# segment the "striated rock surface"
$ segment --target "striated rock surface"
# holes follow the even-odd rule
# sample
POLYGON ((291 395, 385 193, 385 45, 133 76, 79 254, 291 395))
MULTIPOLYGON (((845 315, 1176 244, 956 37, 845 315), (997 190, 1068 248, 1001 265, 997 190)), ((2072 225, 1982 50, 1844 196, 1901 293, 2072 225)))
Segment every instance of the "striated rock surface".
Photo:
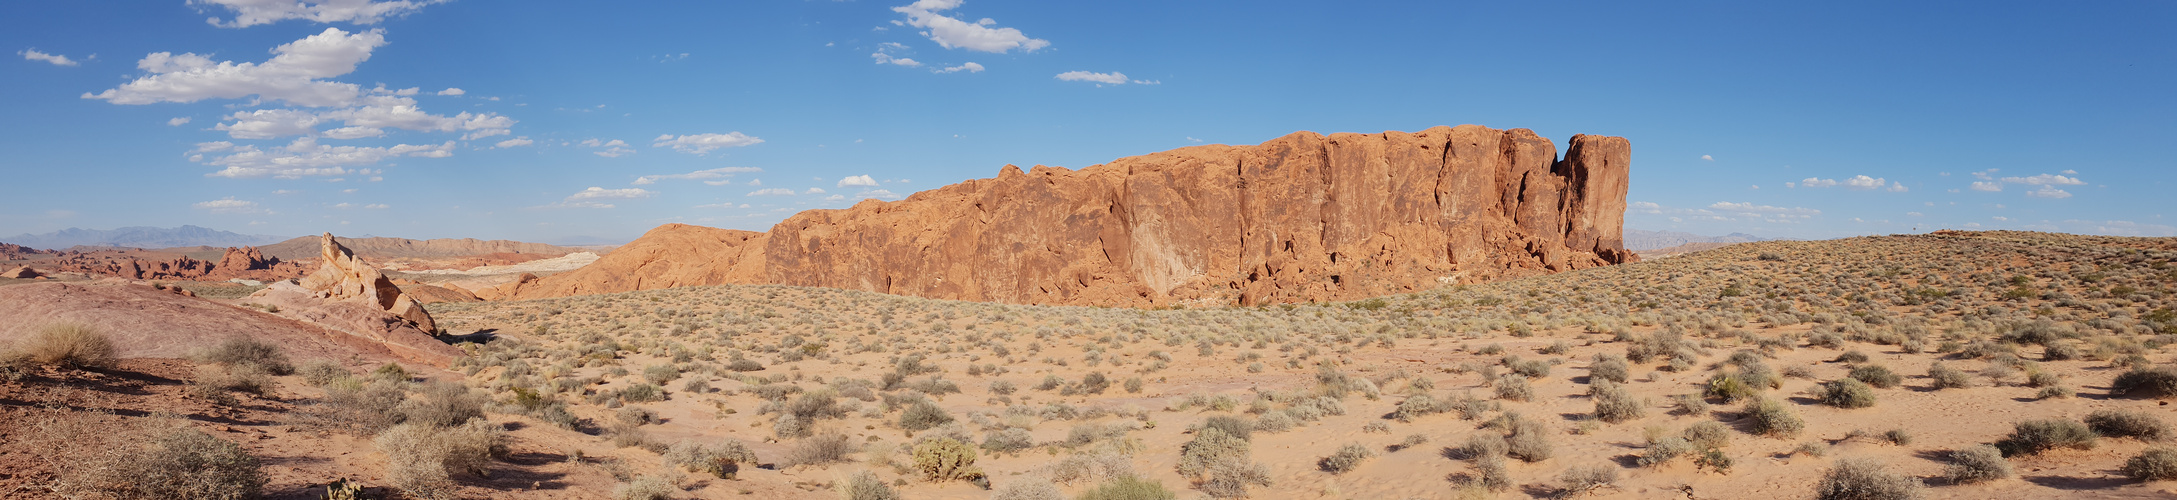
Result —
POLYGON ((896 202, 866 200, 848 209, 804 211, 761 233, 677 225, 661 226, 582 269, 508 285, 506 296, 521 299, 727 283, 833 287, 934 298, 1018 303, 1125 306, 1256 304, 1349 300, 1424 289, 1629 262, 1639 258, 1623 248, 1621 233, 1630 158, 1629 142, 1619 137, 1573 135, 1561 159, 1555 145, 1525 129, 1500 130, 1468 125, 1376 134, 1298 132, 1255 146, 1205 145, 1122 159, 1078 170, 1041 166, 1024 171, 1008 164, 998 175, 925 191, 896 202))
POLYGON ((434 332, 436 327, 429 313, 415 300, 406 294, 380 271, 357 258, 328 232, 321 236, 320 268, 296 283, 303 289, 322 294, 331 301, 345 301, 365 303, 402 320, 425 332, 434 332))

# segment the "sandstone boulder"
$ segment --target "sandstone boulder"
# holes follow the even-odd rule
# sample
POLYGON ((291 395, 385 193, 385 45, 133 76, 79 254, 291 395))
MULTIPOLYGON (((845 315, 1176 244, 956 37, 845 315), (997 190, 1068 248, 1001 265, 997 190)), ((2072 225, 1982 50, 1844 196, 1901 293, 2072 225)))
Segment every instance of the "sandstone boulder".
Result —
POLYGON ((296 283, 303 289, 322 294, 331 301, 352 301, 368 304, 405 321, 425 332, 434 332, 436 327, 428 312, 376 268, 357 258, 328 233, 321 235, 322 248, 319 269, 296 283))
POLYGON ((0 278, 25 279, 32 279, 37 278, 43 275, 26 265, 4 272, 0 272, 0 278))
POLYGON ((762 233, 668 224, 578 270, 502 286, 512 298, 522 299, 713 284, 777 284, 841 288, 934 298, 1036 304, 1127 306, 1263 304, 1346 300, 1636 261, 1621 243, 1631 147, 1624 138, 1578 135, 1568 140, 1562 159, 1554 143, 1527 130, 1464 126, 1375 134, 1297 132, 1256 146, 1205 145, 1128 158, 1080 169, 1005 166, 995 178, 970 180, 890 202, 866 200, 847 209, 802 211, 762 233))

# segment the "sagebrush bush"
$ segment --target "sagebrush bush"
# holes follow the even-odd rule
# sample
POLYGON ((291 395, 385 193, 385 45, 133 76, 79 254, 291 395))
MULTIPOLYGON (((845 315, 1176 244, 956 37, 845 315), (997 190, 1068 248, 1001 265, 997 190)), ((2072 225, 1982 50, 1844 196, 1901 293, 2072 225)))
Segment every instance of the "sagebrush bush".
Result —
POLYGON ((2089 428, 2100 435, 2112 437, 2131 437, 2146 441, 2161 441, 2171 437, 2171 430, 2168 424, 2153 415, 2144 412, 2125 410, 2100 410, 2092 413, 2083 420, 2089 428))
POLYGON ((483 408, 489 397, 458 382, 444 381, 436 381, 420 385, 419 397, 407 399, 398 409, 403 422, 438 427, 452 427, 483 416, 483 408))
POLYGON ((613 489, 612 496, 613 500, 669 500, 682 491, 675 485, 663 478, 657 476, 645 475, 617 485, 613 489))
POLYGON ((1554 448, 1548 437, 1549 429, 1545 424, 1531 419, 1519 418, 1511 418, 1510 433, 1507 437, 1505 455, 1526 462, 1537 462, 1549 459, 1554 455, 1554 448))
POLYGON ((1219 415, 1206 418, 1199 427, 1219 429, 1229 435, 1242 440, 1251 440, 1254 425, 1239 417, 1219 415))
POLYGON ((1931 380, 1932 386, 1937 389, 1967 388, 1972 386, 1971 376, 1962 370, 1952 368, 1942 363, 1938 362, 1931 365, 1928 371, 1928 376, 1931 380))
POLYGON ((1211 464, 1207 472, 1207 477, 1200 486, 1204 493, 1214 498, 1241 498, 1249 496, 1247 491, 1250 486, 1272 486, 1272 481, 1266 466, 1243 459, 1229 459, 1211 464))
POLYGON ((1606 380, 1618 383, 1624 383, 1628 381, 1629 369, 1627 362, 1623 357, 1607 353, 1597 353, 1594 357, 1589 369, 1591 384, 1595 380, 1606 380))
POLYGON ((388 483, 413 496, 425 498, 451 498, 453 484, 450 479, 450 471, 459 471, 480 476, 488 474, 487 466, 490 459, 507 454, 503 428, 478 418, 458 427, 439 427, 427 424, 405 423, 393 427, 375 439, 375 444, 386 455, 388 483))
POLYGON ((741 464, 753 464, 758 460, 754 452, 738 439, 726 438, 717 444, 707 446, 693 440, 683 440, 673 445, 663 457, 666 463, 683 467, 691 471, 710 474, 722 479, 735 479, 741 464))
POLYGON ((1062 483, 1070 484, 1087 481, 1097 481, 1115 478, 1136 476, 1128 456, 1111 452, 1098 452, 1096 453, 1075 453, 1047 467, 1046 472, 1050 479, 1062 483))
POLYGON ((2077 449, 2091 449, 2096 445, 2099 435, 2082 423, 2068 420, 2050 419, 2024 421, 2014 424, 2014 432, 1994 444, 2006 457, 2036 454, 2062 446, 2077 449))
POLYGON ((2114 378, 2111 385, 2111 393, 2121 395, 2136 395, 2169 398, 2177 397, 2177 366, 2154 367, 2142 365, 2134 365, 2132 369, 2114 378))
POLYGON ((1945 478, 1955 484, 1967 484, 2007 478, 2012 474, 2011 466, 1998 449, 1987 445, 1977 445, 1973 447, 1952 451, 1948 454, 1949 462, 1945 469, 1945 478))
POLYGON ((622 389, 618 392, 618 397, 622 400, 629 403, 640 403, 662 401, 667 400, 665 392, 661 386, 644 383, 637 383, 622 389))
POLYGON ((1475 472, 1474 482, 1488 491, 1499 492, 1510 489, 1515 482, 1510 473, 1506 459, 1500 454, 1478 458, 1473 465, 1475 472))
POLYGON ((1678 457, 1683 456, 1694 451, 1694 447, 1687 439, 1674 436, 1664 436, 1648 444, 1636 461, 1640 466, 1658 467, 1678 457))
POLYGON ((2123 472, 2132 479, 2142 481, 2168 481, 2177 480, 2177 448, 2167 447, 2158 447, 2148 449, 2128 459, 2122 467, 2123 472))
POLYGON ((1505 374, 1496 379, 1494 388, 1497 399, 1516 401, 1530 401, 1533 397, 1533 390, 1526 377, 1519 374, 1505 374))
POLYGON ((324 387, 338 379, 354 377, 354 373, 338 363, 328 360, 318 359, 305 362, 301 367, 299 372, 305 382, 313 386, 324 387))
POLYGON ((1566 496, 1575 493, 1581 493, 1590 492, 1610 485, 1617 480, 1617 472, 1615 468, 1604 465, 1587 465, 1572 467, 1560 475, 1560 491, 1566 496))
POLYGON ((930 400, 925 399, 917 401, 902 412, 899 422, 901 428, 910 431, 921 431, 949 423, 954 422, 954 417, 930 400))
POLYGON ((1644 403, 1632 396, 1621 384, 1606 380, 1598 379, 1591 382, 1589 391, 1594 403, 1594 414, 1598 420, 1614 424, 1641 418, 1645 416, 1644 403))
POLYGON ((984 441, 981 445, 982 449, 990 451, 995 454, 1002 453, 1016 453, 1035 446, 1033 435, 1028 429, 1013 427, 987 432, 984 441))
POLYGON ((1730 437, 1730 430, 1728 426, 1716 421, 1701 421, 1688 427, 1682 432, 1683 437, 1697 449, 1719 449, 1729 445, 1730 437))
POLYGON ((913 455, 914 468, 927 479, 934 481, 971 480, 983 477, 983 471, 975 465, 977 457, 974 449, 966 444, 950 438, 938 438, 925 441, 914 448, 913 455))
POLYGON ((891 486, 887 484, 870 471, 861 469, 844 481, 839 482, 837 487, 842 500, 897 500, 901 497, 891 486))
POLYGON ((1816 488, 1816 498, 1820 500, 1909 500, 1921 498, 1922 494, 1920 482, 1916 479, 1906 475, 1889 472, 1884 465, 1871 459, 1845 458, 1837 461, 1818 482, 1816 488))
MULTIPOLYGON (((801 439, 789 450, 782 461, 785 466, 802 465, 819 465, 846 461, 848 454, 854 451, 850 440, 846 435, 835 433, 827 433, 801 439)), ((972 452, 968 458, 972 462, 972 452)))
POLYGON ((1066 500, 1065 496, 1061 490, 1049 480, 1035 478, 1031 477, 1011 480, 997 485, 992 491, 990 500, 1066 500))
POLYGON ((105 334, 88 324, 69 322, 44 324, 26 338, 22 339, 16 348, 19 354, 33 364, 66 368, 102 368, 111 366, 115 360, 115 346, 105 334))
POLYGON ((1401 401, 1387 417, 1402 422, 1410 422, 1419 417, 1432 414, 1441 413, 1450 409, 1447 404, 1437 402, 1434 398, 1426 394, 1418 394, 1401 401))
POLYGON ((294 369, 288 358, 277 345, 252 338, 239 336, 230 338, 202 353, 201 358, 206 362, 232 366, 239 365, 255 365, 274 375, 286 375, 294 373, 294 369))
POLYGON ((1332 454, 1319 460, 1318 465, 1319 469, 1335 475, 1349 472, 1356 468, 1363 462, 1375 456, 1374 450, 1357 443, 1347 443, 1332 454))
POLYGON ((1863 364, 1854 367, 1847 376, 1873 387, 1886 389, 1896 387, 1901 383, 1902 377, 1896 374, 1883 365, 1877 364, 1863 364))
POLYGON ((1685 415, 1701 415, 1710 412, 1710 406, 1707 402, 1701 395, 1692 394, 1671 395, 1672 402, 1674 402, 1678 413, 1685 415))
POLYGON ((230 500, 258 498, 268 480, 259 460, 237 445, 184 425, 154 432, 145 440, 106 450, 90 456, 68 457, 55 485, 55 492, 70 497, 100 497, 128 500, 176 499, 180 498, 230 500))
POLYGON ((1246 460, 1250 450, 1249 440, 1227 433, 1222 429, 1214 427, 1204 427, 1195 433, 1194 438, 1181 446, 1181 458, 1175 468, 1180 475, 1198 479, 1213 465, 1221 461, 1234 460, 1246 460))
POLYGON ((1825 384, 1820 394, 1820 399, 1826 404, 1840 408, 1864 408, 1873 406, 1876 401, 1876 396, 1872 387, 1866 383, 1854 378, 1845 378, 1825 384))
POLYGON ((1174 500, 1177 494, 1165 488, 1161 482, 1128 475, 1114 478, 1099 484, 1095 488, 1085 491, 1073 500, 1174 500))
POLYGON ((1757 434, 1768 435, 1774 437, 1789 437, 1798 434, 1804 427, 1804 422, 1797 413, 1784 403, 1766 398, 1756 398, 1747 402, 1740 413, 1752 419, 1752 431, 1757 434))

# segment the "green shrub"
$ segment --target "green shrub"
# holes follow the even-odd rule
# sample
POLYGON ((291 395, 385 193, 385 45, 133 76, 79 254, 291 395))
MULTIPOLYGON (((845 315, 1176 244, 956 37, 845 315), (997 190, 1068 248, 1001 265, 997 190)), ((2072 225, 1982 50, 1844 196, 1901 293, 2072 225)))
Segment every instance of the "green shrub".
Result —
POLYGON ((1798 434, 1804 427, 1804 422, 1797 413, 1783 403, 1765 398, 1756 398, 1747 402, 1742 410, 1742 415, 1751 418, 1753 423, 1752 429, 1754 433, 1776 437, 1789 437, 1798 434))
POLYGON ((1222 461, 1244 460, 1249 456, 1250 446, 1248 440, 1228 433, 1218 427, 1204 427, 1197 431, 1192 439, 1181 446, 1181 457, 1175 469, 1182 476, 1199 479, 1209 471, 1210 467, 1222 461))
POLYGON ((1375 456, 1374 450, 1356 443, 1348 443, 1329 456, 1323 458, 1318 461, 1318 467, 1322 470, 1335 475, 1349 472, 1356 468, 1363 462, 1375 456))
POLYGON ((1932 380, 1932 386, 1937 389, 1967 388, 1972 386, 1971 376, 1965 372, 1948 366, 1942 363, 1938 362, 1931 365, 1928 371, 1928 375, 1932 380))
POLYGON ((1842 408, 1864 408, 1873 406, 1876 401, 1876 396, 1872 387, 1865 383, 1853 378, 1845 378, 1825 384, 1819 398, 1827 405, 1842 408))
POLYGON ((1650 467, 1658 467, 1678 457, 1683 456, 1694 451, 1694 447, 1687 439, 1674 436, 1665 436, 1647 445, 1643 452, 1636 460, 1639 465, 1650 467))
POLYGON ((737 439, 727 438, 715 445, 707 446, 691 440, 683 440, 673 445, 663 458, 666 463, 683 467, 691 471, 710 474, 722 479, 735 479, 741 464, 752 464, 757 462, 757 457, 746 445, 737 439))
POLYGON ((2037 454, 2058 447, 2068 447, 2078 449, 2090 449, 2094 447, 2099 436, 2084 424, 2067 420, 2052 419, 2017 422, 2009 436, 1994 444, 2006 457, 2037 454))
POLYGON ((913 452, 913 467, 927 479, 934 481, 971 480, 982 478, 984 474, 975 464, 977 457, 973 448, 959 441, 949 438, 938 438, 928 440, 916 446, 913 452))
POLYGON ((1882 365, 1876 364, 1863 364, 1854 367, 1849 374, 1849 378, 1857 380, 1873 387, 1886 389, 1898 386, 1903 378, 1882 365))
POLYGON ((1719 373, 1709 378, 1704 395, 1711 397, 1715 397, 1727 404, 1760 396, 1760 390, 1755 386, 1745 382, 1737 374, 1725 373, 1719 373))
POLYGON ((115 361, 115 347, 107 336, 93 327, 82 323, 62 322, 43 325, 17 346, 18 353, 30 362, 38 365, 80 369, 110 367, 115 361))
POLYGON ((1175 500, 1176 494, 1163 486, 1161 482, 1129 475, 1112 478, 1075 497, 1075 500, 1175 500))
POLYGON ((1729 445, 1730 437, 1729 427, 1719 422, 1713 421, 1700 421, 1686 428, 1682 433, 1683 437, 1697 449, 1719 449, 1729 445))
POLYGON ((2112 437, 2131 437, 2146 441, 2161 441, 2171 437, 2171 428, 2160 419, 2144 412, 2124 410, 2100 410, 2092 413, 2083 420, 2089 428, 2100 435, 2112 437))
POLYGON ((372 379, 399 382, 408 382, 412 380, 412 375, 403 367, 396 363, 389 362, 380 366, 372 371, 371 375, 372 379))
POLYGON ((1921 498, 1921 486, 1918 480, 1906 475, 1889 472, 1884 465, 1871 459, 1845 458, 1837 461, 1816 484, 1816 497, 1820 500, 1909 500, 1921 498))
POLYGON ((1995 480, 2010 477, 2012 473, 2011 466, 1998 449, 1987 445, 1979 445, 1965 449, 1954 450, 1949 453, 1949 462, 1945 469, 1945 477, 1954 484, 1967 484, 1995 480))
POLYGON ((2121 469, 2130 478, 2141 481, 2164 481, 2177 480, 2177 448, 2165 447, 2149 448, 2128 459, 2121 469))
POLYGON ((354 376, 352 372, 338 363, 332 361, 319 359, 305 362, 299 372, 308 385, 323 387, 341 378, 350 378, 354 376))
POLYGON ((662 401, 667 399, 663 388, 659 386, 645 383, 637 383, 622 389, 618 392, 618 396, 624 401, 630 403, 640 403, 662 401))
POLYGON ((1590 392, 1594 405, 1594 415, 1600 420, 1613 424, 1641 418, 1646 414, 1643 403, 1631 395, 1622 385, 1603 379, 1591 381, 1590 392))

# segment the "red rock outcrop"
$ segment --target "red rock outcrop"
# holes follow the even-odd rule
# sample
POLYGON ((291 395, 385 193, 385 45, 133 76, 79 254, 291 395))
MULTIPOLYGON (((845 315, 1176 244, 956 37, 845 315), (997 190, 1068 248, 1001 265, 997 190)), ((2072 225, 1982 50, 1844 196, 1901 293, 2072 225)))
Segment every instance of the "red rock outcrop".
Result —
POLYGON ((238 278, 270 281, 303 276, 307 269, 303 264, 266 257, 255 247, 227 248, 217 263, 208 262, 182 255, 167 252, 136 250, 103 250, 88 252, 70 251, 59 257, 39 264, 60 272, 75 272, 144 280, 222 280, 238 278))
POLYGON ((1635 261, 1621 243, 1631 147, 1624 138, 1573 135, 1561 160, 1553 143, 1525 129, 1497 130, 1466 124, 1411 133, 1295 133, 1255 146, 1206 145, 1122 159, 1078 170, 1040 166, 1025 171, 1008 164, 996 178, 971 180, 888 202, 866 200, 848 209, 804 211, 762 233, 673 225, 662 226, 582 269, 508 286, 516 299, 729 283, 762 283, 843 288, 935 298, 1018 303, 1126 306, 1251 304, 1337 301, 1635 261))
POLYGON ((43 275, 26 265, 17 267, 8 271, 0 272, 0 278, 23 279, 35 279, 43 275))
POLYGON ((464 355, 461 350, 409 327, 361 336, 275 314, 216 302, 150 287, 119 284, 46 282, 0 287, 0 303, 8 306, 0 315, 0 345, 8 345, 31 334, 44 325, 58 320, 90 324, 111 337, 120 357, 184 358, 235 337, 249 337, 276 344, 297 362, 310 359, 390 361, 401 360, 443 367, 464 355))
POLYGON ((34 255, 49 254, 54 252, 43 251, 19 245, 4 243, 0 243, 0 261, 9 260, 22 260, 34 255))
POLYGON ((435 332, 435 323, 427 311, 376 268, 357 258, 328 232, 321 236, 320 268, 298 282, 301 288, 323 294, 331 301, 349 301, 365 303, 407 322, 425 332, 435 332))

